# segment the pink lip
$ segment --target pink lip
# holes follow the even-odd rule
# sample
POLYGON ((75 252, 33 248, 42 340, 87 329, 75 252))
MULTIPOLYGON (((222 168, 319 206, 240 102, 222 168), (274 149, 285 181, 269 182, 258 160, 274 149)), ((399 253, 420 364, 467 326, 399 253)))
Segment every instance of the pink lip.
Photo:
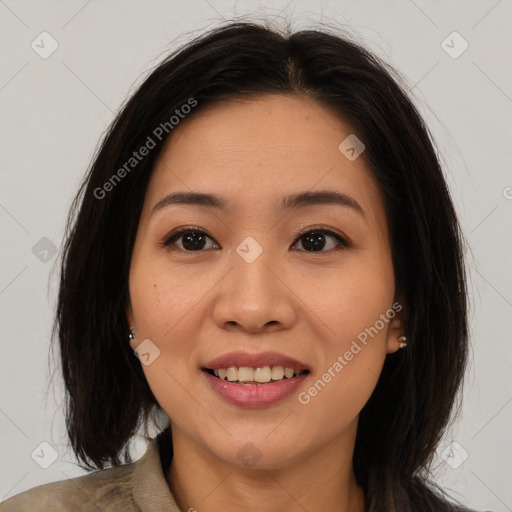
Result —
MULTIPOLYGON (((278 381, 265 384, 255 384, 248 385, 231 383, 214 376, 204 370, 202 373, 214 390, 230 403, 242 407, 248 407, 252 408, 268 406, 280 401, 295 391, 309 374, 304 374, 300 376, 289 379, 285 379, 278 381)), ((222 368, 223 366, 215 366, 222 368)))
POLYGON ((255 367, 274 366, 281 366, 291 368, 296 372, 309 369, 306 365, 294 359, 275 352, 266 352, 258 354, 252 354, 245 352, 232 352, 216 358, 205 365, 205 368, 210 369, 228 368, 230 366, 240 367, 243 366, 257 368, 255 367))

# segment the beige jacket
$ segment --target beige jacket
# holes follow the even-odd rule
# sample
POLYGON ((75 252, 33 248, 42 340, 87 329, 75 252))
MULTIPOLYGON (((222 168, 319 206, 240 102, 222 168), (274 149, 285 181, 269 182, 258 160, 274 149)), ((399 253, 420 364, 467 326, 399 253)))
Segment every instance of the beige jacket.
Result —
POLYGON ((181 512, 172 495, 166 481, 163 467, 171 452, 160 434, 151 441, 143 457, 133 463, 92 473, 71 479, 38 486, 10 498, 0 504, 0 512, 139 512, 181 512))

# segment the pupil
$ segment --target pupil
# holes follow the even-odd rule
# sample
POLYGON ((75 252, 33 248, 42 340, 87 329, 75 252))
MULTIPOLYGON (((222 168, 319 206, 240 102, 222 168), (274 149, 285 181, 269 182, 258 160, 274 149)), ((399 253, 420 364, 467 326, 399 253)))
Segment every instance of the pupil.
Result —
POLYGON ((311 251, 317 249, 321 249, 325 246, 325 242, 324 235, 318 232, 313 232, 303 236, 306 242, 303 242, 303 246, 306 250, 311 251))
POLYGON ((188 250, 195 250, 200 249, 203 247, 205 240, 201 234, 197 232, 191 232, 183 236, 183 240, 182 243, 184 248, 188 250))
MULTIPOLYGON (((312 232, 302 237, 304 238, 303 247, 308 251, 314 251, 319 249, 321 250, 325 245, 325 241, 324 234, 319 232, 312 232)), ((187 250, 200 250, 204 246, 205 238, 199 232, 190 232, 183 236, 183 247, 187 250)))

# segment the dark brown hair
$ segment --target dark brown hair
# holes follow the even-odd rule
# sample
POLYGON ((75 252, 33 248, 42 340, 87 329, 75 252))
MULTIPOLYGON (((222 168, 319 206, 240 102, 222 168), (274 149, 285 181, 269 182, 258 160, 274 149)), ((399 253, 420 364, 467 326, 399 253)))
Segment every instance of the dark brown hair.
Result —
POLYGON ((129 300, 128 281, 131 254, 147 186, 155 161, 168 137, 153 138, 157 146, 105 194, 97 193, 156 129, 193 98, 197 103, 186 122, 205 105, 236 98, 268 94, 303 95, 324 105, 349 125, 366 146, 363 156, 384 196, 391 241, 396 287, 404 306, 408 348, 388 356, 374 393, 361 412, 353 461, 356 478, 364 488, 368 512, 459 511, 428 478, 428 469, 435 450, 449 422, 462 383, 467 357, 466 283, 458 221, 429 132, 395 72, 363 47, 329 29, 282 33, 259 24, 232 22, 197 38, 167 57, 146 79, 121 110, 107 132, 76 197, 70 213, 61 263, 61 278, 54 332, 58 338, 67 397, 65 422, 74 452, 87 468, 99 468, 131 461, 128 443, 158 404, 127 341, 128 327, 125 312, 129 300))

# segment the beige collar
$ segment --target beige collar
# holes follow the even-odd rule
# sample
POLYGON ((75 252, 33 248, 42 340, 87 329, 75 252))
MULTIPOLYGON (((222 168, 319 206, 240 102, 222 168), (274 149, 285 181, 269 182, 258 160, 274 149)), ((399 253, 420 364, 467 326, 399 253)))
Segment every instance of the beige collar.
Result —
POLYGON ((164 512, 181 512, 169 488, 163 472, 160 457, 158 440, 155 438, 150 443, 143 457, 135 462, 134 480, 135 488, 135 498, 137 503, 143 512, 155 512, 156 510, 164 512))

